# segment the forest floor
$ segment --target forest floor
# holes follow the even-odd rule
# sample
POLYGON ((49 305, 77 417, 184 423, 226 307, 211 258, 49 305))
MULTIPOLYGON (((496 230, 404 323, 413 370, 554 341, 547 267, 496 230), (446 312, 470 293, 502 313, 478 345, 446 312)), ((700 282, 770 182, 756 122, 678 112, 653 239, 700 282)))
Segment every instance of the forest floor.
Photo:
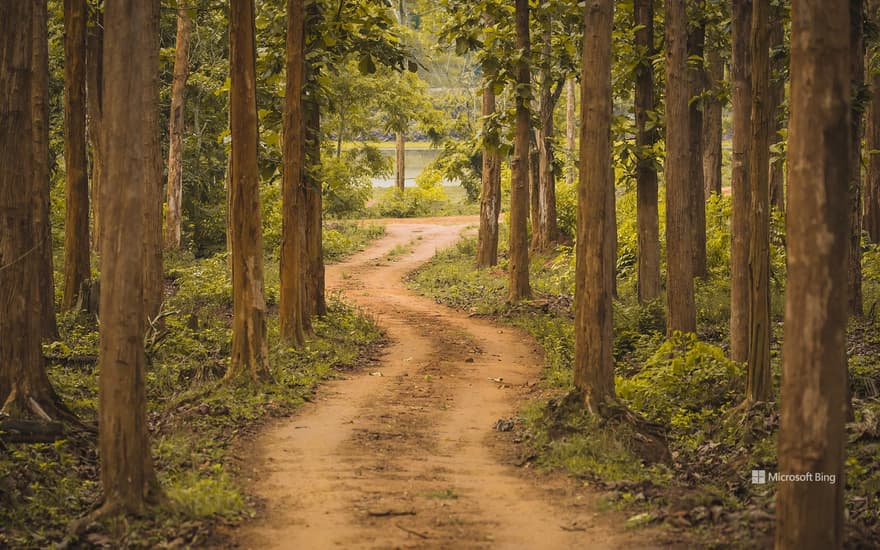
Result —
POLYGON ((524 331, 468 316, 408 290, 402 278, 441 250, 456 242, 475 217, 386 221, 386 236, 362 252, 327 269, 327 289, 341 291, 349 301, 373 316, 390 342, 366 369, 322 387, 313 400, 290 418, 276 421, 254 441, 240 471, 260 503, 256 519, 235 530, 229 529, 213 539, 217 547, 268 548, 548 548, 646 548, 682 545, 680 536, 656 527, 626 529, 626 516, 603 505, 600 495, 581 481, 562 475, 534 471, 522 457, 511 419, 536 390, 544 363, 543 353, 524 331))

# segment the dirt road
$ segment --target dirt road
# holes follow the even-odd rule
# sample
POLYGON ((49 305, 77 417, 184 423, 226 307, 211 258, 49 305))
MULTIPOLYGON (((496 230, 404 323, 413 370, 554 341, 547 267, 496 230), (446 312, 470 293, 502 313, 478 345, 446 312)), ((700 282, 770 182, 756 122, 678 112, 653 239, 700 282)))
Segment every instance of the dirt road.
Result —
POLYGON ((267 430, 256 442, 254 468, 259 474, 253 489, 266 501, 265 514, 242 529, 236 540, 241 547, 254 549, 389 548, 475 549, 490 548, 643 548, 652 546, 651 533, 626 531, 620 516, 598 513, 593 495, 578 484, 525 475, 500 459, 510 438, 492 430, 496 420, 514 415, 523 385, 538 381, 543 361, 532 340, 519 332, 445 308, 406 289, 401 278, 439 250, 455 242, 471 220, 459 218, 451 221, 431 220, 388 224, 387 236, 362 253, 327 269, 328 289, 342 290, 348 299, 374 315, 391 340, 380 361, 366 371, 326 386, 314 401, 296 415, 267 430))

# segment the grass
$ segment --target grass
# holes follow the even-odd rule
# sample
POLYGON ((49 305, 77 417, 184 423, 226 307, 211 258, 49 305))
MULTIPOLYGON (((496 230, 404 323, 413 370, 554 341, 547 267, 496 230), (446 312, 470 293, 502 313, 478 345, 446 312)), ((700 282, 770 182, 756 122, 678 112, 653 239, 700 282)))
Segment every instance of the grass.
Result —
MULTIPOLYGON (((342 302, 339 296, 328 296, 328 314, 314 323, 315 335, 299 350, 280 344, 277 315, 269 315, 268 328, 270 347, 271 381, 257 385, 229 385, 221 380, 228 364, 230 348, 231 288, 224 255, 198 260, 182 254, 166 258, 167 296, 162 308, 173 313, 165 319, 165 337, 148 354, 146 386, 152 455, 167 501, 147 517, 105 521, 78 541, 67 537, 67 524, 87 513, 101 498, 95 435, 71 431, 65 439, 49 444, 10 444, 0 447, 0 547, 45 547, 64 542, 73 545, 130 548, 156 548, 178 539, 178 544, 193 545, 203 540, 215 522, 236 522, 253 514, 254 506, 237 476, 239 470, 230 455, 236 441, 252 437, 266 419, 290 414, 309 398, 320 384, 357 365, 382 336, 369 317, 342 302)), ((97 411, 97 366, 93 363, 66 362, 63 357, 97 356, 98 337, 96 321, 72 312, 60 315, 61 341, 46 345, 46 351, 63 359, 48 365, 48 374, 61 399, 86 422, 94 422, 97 411)), ((329 227, 324 235, 344 235, 328 248, 329 260, 343 258, 385 232, 381 225, 329 227)), ((271 312, 278 300, 278 262, 266 262, 266 297, 271 312)))

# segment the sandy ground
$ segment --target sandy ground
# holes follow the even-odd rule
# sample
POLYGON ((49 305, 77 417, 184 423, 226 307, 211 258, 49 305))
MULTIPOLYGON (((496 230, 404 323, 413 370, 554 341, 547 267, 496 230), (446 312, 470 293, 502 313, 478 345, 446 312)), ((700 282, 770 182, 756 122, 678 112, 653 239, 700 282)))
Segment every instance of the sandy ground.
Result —
POLYGON ((497 420, 513 416, 530 386, 538 381, 544 359, 533 341, 525 334, 441 306, 406 289, 401 279, 437 251, 454 243, 476 218, 387 221, 387 235, 365 251, 327 270, 328 291, 343 291, 347 299, 374 316, 391 341, 377 362, 367 369, 323 387, 316 399, 293 416, 270 427, 255 441, 245 473, 253 476, 252 491, 266 503, 260 515, 234 533, 234 546, 251 549, 395 548, 485 549, 647 548, 670 545, 668 532, 624 529, 621 514, 597 511, 597 496, 581 483, 561 476, 539 474, 514 466, 512 435, 492 429, 497 420), (386 254, 399 245, 412 246, 412 251, 390 261, 386 254))

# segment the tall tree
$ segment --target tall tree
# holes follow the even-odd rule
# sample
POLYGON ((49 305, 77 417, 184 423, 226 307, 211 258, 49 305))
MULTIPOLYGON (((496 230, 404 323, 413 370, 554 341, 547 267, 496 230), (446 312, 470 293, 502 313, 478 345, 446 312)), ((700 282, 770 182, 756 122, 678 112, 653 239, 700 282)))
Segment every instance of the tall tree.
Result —
POLYGON ((635 116, 637 128, 636 143, 640 155, 636 175, 637 197, 638 269, 638 295, 640 303, 647 303, 658 297, 661 291, 658 199, 658 177, 653 149, 657 139, 657 132, 649 118, 656 108, 654 88, 654 73, 652 58, 655 54, 654 39, 654 8, 652 0, 634 0, 635 44, 640 59, 635 69, 635 116))
POLYGON ((706 277, 706 219, 705 204, 706 196, 703 175, 703 96, 706 78, 703 59, 706 33, 705 10, 706 6, 704 0, 690 0, 692 15, 689 22, 687 40, 688 69, 687 73, 689 102, 688 127, 689 142, 688 155, 689 162, 688 183, 691 206, 692 222, 691 226, 693 242, 692 244, 694 276, 706 277))
POLYGON ((491 130, 489 119, 495 112, 496 106, 496 97, 488 81, 482 95, 483 134, 484 138, 482 166, 482 183, 480 209, 480 221, 476 263, 477 267, 487 267, 497 265, 498 231, 498 220, 501 208, 501 187, 500 158, 497 148, 497 136, 491 130))
POLYGON ((150 114, 132 106, 132 98, 142 98, 155 76, 154 54, 150 50, 158 45, 150 35, 159 0, 119 0, 107 3, 105 15, 105 37, 103 109, 106 116, 104 128, 106 182, 114 182, 113 186, 102 186, 100 197, 105 228, 101 233, 101 271, 102 277, 100 306, 101 330, 100 355, 99 450, 104 501, 100 514, 142 514, 159 492, 151 457, 146 416, 144 333, 145 314, 143 297, 144 279, 144 200, 153 170, 151 157, 142 150, 150 138, 150 114))
POLYGON ((706 196, 711 194, 722 195, 722 120, 723 102, 721 98, 721 91, 724 84, 724 73, 725 65, 716 29, 712 28, 713 32, 707 34, 707 44, 705 60, 708 96, 704 102, 703 119, 703 177, 706 196))
POLYGON ((596 0, 587 4, 585 11, 585 28, 583 45, 581 129, 576 254, 575 336, 574 384, 584 395, 585 406, 595 414, 600 414, 602 405, 615 396, 613 372, 612 297, 612 282, 615 267, 608 226, 613 223, 612 215, 614 187, 611 169, 611 125, 612 103, 611 80, 611 44, 613 17, 613 0, 596 0))
POLYGON ((5 91, 0 97, 0 236, 0 335, 0 411, 13 416, 31 414, 44 418, 57 416, 57 399, 45 373, 41 350, 40 274, 42 261, 38 239, 41 234, 34 231, 34 221, 38 206, 32 192, 34 184, 45 185, 36 181, 32 170, 37 153, 32 101, 34 64, 35 29, 39 25, 36 12, 46 8, 37 2, 0 2, 0 90, 5 91))
POLYGON ((67 310, 76 304, 82 284, 90 279, 89 238, 89 192, 88 188, 85 107, 86 0, 64 0, 65 110, 64 140, 65 146, 66 187, 65 199, 66 203, 64 257, 64 290, 62 306, 67 310))
POLYGON ((514 151, 511 166, 512 170, 509 245, 509 281, 508 300, 514 302, 529 297, 531 293, 529 279, 529 262, 527 224, 529 212, 529 145, 530 123, 529 102, 531 97, 530 86, 530 72, 528 60, 530 52, 529 19, 529 0, 515 0, 516 45, 521 57, 517 60, 516 69, 515 104, 516 108, 515 123, 514 151))
POLYGON ((696 316, 694 296, 694 264, 691 199, 689 180, 690 166, 689 143, 689 116, 688 109, 689 91, 687 69, 687 20, 685 0, 669 0, 665 3, 666 45, 666 157, 664 174, 666 183, 667 301, 667 334, 671 335, 674 331, 696 332, 696 316))
POLYGON ((849 211, 847 187, 851 172, 850 64, 839 62, 851 54, 848 0, 794 0, 792 6, 791 71, 791 110, 788 151, 792 185, 788 191, 787 242, 787 275, 779 440, 779 470, 785 473, 821 472, 836 475, 836 483, 779 483, 776 500, 776 549, 829 549, 842 547, 844 528, 843 514, 846 375, 847 271, 849 211))
MULTIPOLYGON (((774 143, 781 139, 780 132, 783 127, 783 105, 785 98, 786 64, 787 60, 784 54, 785 18, 785 9, 783 5, 774 3, 771 7, 770 43, 771 57, 771 75, 769 101, 769 108, 771 116, 770 142, 774 143)), ((784 211, 785 206, 784 179, 784 163, 782 159, 775 159, 770 168, 770 204, 780 211, 784 211)))
POLYGON ((169 144, 165 238, 165 246, 170 249, 179 249, 181 245, 182 231, 183 153, 183 139, 185 124, 185 93, 189 70, 189 47, 192 25, 190 13, 185 0, 178 0, 177 23, 171 104, 169 119, 169 144))
POLYGON ((86 73, 88 128, 88 135, 91 147, 92 172, 91 177, 92 235, 92 248, 96 253, 99 248, 101 227, 100 204, 99 198, 101 182, 104 169, 103 138, 102 121, 103 41, 103 12, 97 8, 92 8, 87 32, 86 73))
POLYGON ((40 308, 41 334, 44 339, 52 339, 58 336, 54 299, 55 295, 54 288, 53 250, 50 217, 49 114, 49 66, 47 1, 41 0, 36 3, 34 14, 33 49, 33 73, 31 102, 34 139, 34 150, 33 173, 34 178, 33 197, 36 202, 34 225, 34 232, 39 258, 38 286, 39 300, 33 306, 40 308))
POLYGON ((304 70, 305 10, 303 0, 287 0, 286 82, 283 125, 282 238, 280 265, 280 322, 282 339, 294 345, 304 344, 302 269, 305 241, 305 219, 303 179, 304 148, 303 93, 304 70))
MULTIPOLYGON (((862 258, 861 249, 863 213, 861 195, 862 188, 861 161, 862 119, 864 112, 862 100, 852 102, 853 111, 851 121, 852 127, 849 187, 850 211, 849 261, 848 272, 848 295, 849 313, 853 316, 861 316, 863 312, 862 271, 862 258)), ((865 82, 865 53, 863 15, 864 4, 863 0, 850 0, 850 55, 852 90, 853 97, 860 98, 865 82)))
POLYGON ((731 193, 732 199, 731 234, 731 279, 730 356, 733 361, 744 362, 748 359, 748 326, 749 304, 748 296, 749 222, 750 195, 749 186, 749 157, 748 148, 751 132, 751 59, 750 47, 752 0, 733 0, 732 11, 732 62, 731 67, 732 89, 732 124, 731 193))
POLYGON ((144 260, 144 313, 151 322, 158 317, 163 297, 163 237, 162 224, 163 184, 159 113, 159 27, 160 11, 159 2, 155 0, 148 0, 153 10, 148 22, 148 63, 152 70, 150 78, 142 90, 142 107, 146 126, 143 150, 148 157, 143 204, 144 227, 143 232, 144 260))
MULTIPOLYGON (((868 164, 864 198, 865 208, 864 225, 868 235, 873 243, 880 243, 880 154, 877 153, 880 149, 880 71, 872 64, 872 69, 869 73, 869 78, 871 93, 871 99, 868 106, 866 147, 868 152, 868 164)), ((868 0, 868 17, 875 29, 880 23, 880 0, 868 0)), ((876 44, 872 49, 872 53, 876 56, 876 44)))
POLYGON ((536 131, 536 141, 538 157, 538 164, 531 169, 537 170, 537 224, 532 226, 533 234, 532 243, 535 250, 541 251, 549 249, 559 239, 557 222, 554 140, 555 129, 553 115, 564 85, 564 80, 556 81, 553 77, 551 68, 556 58, 552 52, 553 29, 553 14, 545 13, 540 17, 542 29, 541 58, 539 76, 538 113, 539 127, 536 131))
MULTIPOLYGON (((325 289, 325 274, 322 245, 323 224, 322 219, 322 184, 319 172, 321 157, 321 121, 319 101, 313 92, 304 103, 306 148, 305 165, 304 199, 306 216, 305 229, 305 246, 304 250, 307 269, 305 277, 304 317, 308 319, 314 316, 321 316, 326 312, 325 289)), ((310 328, 308 320, 305 325, 310 328)))
POLYGON ((227 380, 248 377, 254 381, 268 377, 266 326, 266 308, 264 295, 262 231, 257 160, 258 140, 258 126, 256 96, 256 62, 254 0, 230 0, 230 69, 231 77, 230 96, 231 164, 229 194, 233 293, 232 352, 231 362, 226 375, 227 380))
MULTIPOLYGON (((576 95, 577 83, 575 77, 569 77, 566 81, 566 142, 568 153, 573 158, 576 153, 576 135, 577 131, 576 116, 576 104, 577 100, 576 95)), ((577 176, 577 166, 572 161, 569 165, 566 171, 566 179, 568 183, 574 183, 577 176)))
POLYGON ((772 390, 770 375, 770 339, 769 244, 769 131, 771 114, 769 110, 769 0, 754 0, 750 43, 752 83, 751 138, 749 146, 749 176, 750 198, 749 287, 749 350, 748 355, 747 402, 769 401, 772 390))

